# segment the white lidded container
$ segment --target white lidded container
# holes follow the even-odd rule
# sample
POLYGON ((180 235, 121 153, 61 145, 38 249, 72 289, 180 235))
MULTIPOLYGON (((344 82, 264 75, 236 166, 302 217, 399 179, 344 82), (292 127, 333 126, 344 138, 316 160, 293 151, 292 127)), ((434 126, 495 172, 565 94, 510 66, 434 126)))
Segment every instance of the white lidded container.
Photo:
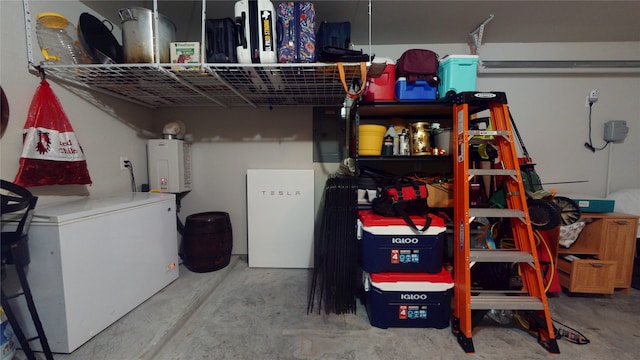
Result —
MULTIPOLYGON (((99 197, 92 196, 76 200, 48 204, 37 207, 29 231, 29 245, 30 261, 27 277, 42 325, 47 335, 49 346, 54 353, 70 353, 179 277, 178 240, 175 195, 167 194, 135 192, 99 197)), ((18 297, 9 301, 27 338, 35 337, 36 333, 30 314, 23 300, 18 297)), ((8 273, 3 282, 3 289, 13 294, 20 289, 16 274, 8 273)), ((15 221, 2 221, 2 228, 15 226, 15 221)), ((35 351, 41 351, 41 345, 35 341, 32 345, 35 351)))

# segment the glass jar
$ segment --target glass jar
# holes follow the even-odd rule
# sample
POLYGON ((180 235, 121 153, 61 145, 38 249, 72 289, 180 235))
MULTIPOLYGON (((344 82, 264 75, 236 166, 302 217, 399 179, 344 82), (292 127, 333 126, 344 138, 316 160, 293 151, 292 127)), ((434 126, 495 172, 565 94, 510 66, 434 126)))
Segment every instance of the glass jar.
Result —
POLYGON ((76 27, 63 16, 59 14, 50 12, 46 12, 38 14, 36 25, 36 32, 39 46, 40 46, 45 62, 52 64, 69 65, 77 64, 92 63, 84 52, 78 39, 76 27))

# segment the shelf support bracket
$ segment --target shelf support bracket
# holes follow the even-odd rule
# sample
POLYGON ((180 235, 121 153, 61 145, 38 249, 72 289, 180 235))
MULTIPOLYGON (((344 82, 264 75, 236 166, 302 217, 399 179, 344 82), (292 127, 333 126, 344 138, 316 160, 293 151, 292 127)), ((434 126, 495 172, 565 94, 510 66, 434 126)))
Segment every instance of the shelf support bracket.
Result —
POLYGON ((488 18, 483 22, 474 30, 468 35, 471 37, 470 49, 471 55, 479 55, 479 48, 482 43, 482 39, 484 32, 484 28, 489 22, 493 20, 494 16, 493 14, 490 14, 488 18))
POLYGON ((27 52, 28 62, 29 66, 35 68, 35 63, 32 46, 33 46, 32 32, 31 15, 29 4, 28 0, 23 0, 23 9, 25 20, 25 30, 27 45, 26 43, 27 48, 27 52))

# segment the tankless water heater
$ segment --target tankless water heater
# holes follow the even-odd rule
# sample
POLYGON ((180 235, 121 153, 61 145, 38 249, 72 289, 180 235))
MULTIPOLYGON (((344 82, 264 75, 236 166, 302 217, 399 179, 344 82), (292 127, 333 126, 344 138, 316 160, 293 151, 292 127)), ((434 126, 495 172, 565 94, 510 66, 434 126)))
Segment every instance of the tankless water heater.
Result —
POLYGON ((179 193, 191 190, 191 147, 189 143, 179 139, 149 139, 147 145, 149 184, 151 190, 158 190, 164 193, 179 193))

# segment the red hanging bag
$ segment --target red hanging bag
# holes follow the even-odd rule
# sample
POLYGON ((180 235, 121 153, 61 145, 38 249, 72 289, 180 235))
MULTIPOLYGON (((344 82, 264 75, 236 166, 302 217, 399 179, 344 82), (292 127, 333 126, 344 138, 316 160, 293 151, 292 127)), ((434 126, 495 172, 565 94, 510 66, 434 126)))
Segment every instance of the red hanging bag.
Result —
POLYGON ((36 91, 32 100, 23 132, 23 149, 20 161, 20 165, 14 183, 24 187, 45 186, 45 185, 92 184, 88 170, 84 153, 69 121, 58 99, 50 87, 47 81, 43 79, 36 91))

